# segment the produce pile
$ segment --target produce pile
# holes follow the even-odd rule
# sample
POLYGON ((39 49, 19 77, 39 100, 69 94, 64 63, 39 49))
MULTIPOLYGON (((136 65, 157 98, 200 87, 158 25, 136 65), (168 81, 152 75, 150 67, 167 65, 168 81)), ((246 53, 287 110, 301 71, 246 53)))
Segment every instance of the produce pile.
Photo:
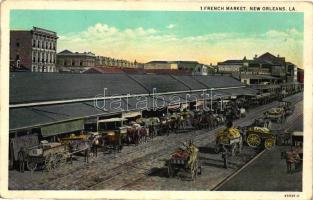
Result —
POLYGON ((250 132, 255 132, 269 134, 270 132, 271 131, 267 128, 263 127, 251 127, 247 130, 250 132))
POLYGON ((171 157, 172 158, 187 159, 189 157, 189 153, 187 151, 180 149, 179 149, 173 153, 171 157))
POLYGON ((281 107, 276 107, 278 108, 273 108, 268 111, 269 114, 278 115, 280 114, 285 110, 281 107))
POLYGON ((238 129, 234 128, 225 128, 227 129, 223 129, 218 132, 217 135, 216 141, 218 141, 220 143, 229 143, 231 139, 232 140, 238 138, 240 138, 241 134, 240 136, 240 131, 238 129))

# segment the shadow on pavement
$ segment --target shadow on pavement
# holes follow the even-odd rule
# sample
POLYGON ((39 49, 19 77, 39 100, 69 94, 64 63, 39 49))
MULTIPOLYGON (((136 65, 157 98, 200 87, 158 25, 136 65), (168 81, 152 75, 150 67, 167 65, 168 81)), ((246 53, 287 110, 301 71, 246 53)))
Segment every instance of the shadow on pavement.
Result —
POLYGON ((149 172, 148 176, 154 176, 161 177, 165 178, 163 177, 168 177, 168 171, 167 167, 161 167, 163 168, 154 167, 156 168, 152 168, 150 174, 149 172))
POLYGON ((199 152, 201 153, 216 154, 214 148, 215 147, 199 147, 199 152))

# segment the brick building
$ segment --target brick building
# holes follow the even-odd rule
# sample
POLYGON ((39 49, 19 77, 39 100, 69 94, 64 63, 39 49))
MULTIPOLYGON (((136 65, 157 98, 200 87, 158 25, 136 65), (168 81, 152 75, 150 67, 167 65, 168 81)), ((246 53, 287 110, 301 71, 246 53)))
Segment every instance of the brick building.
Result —
POLYGON ((33 72, 56 72, 56 57, 57 41, 58 37, 56 32, 51 31, 37 27, 33 27, 31 30, 14 30, 10 31, 10 67, 11 71, 18 71, 22 69, 33 72))

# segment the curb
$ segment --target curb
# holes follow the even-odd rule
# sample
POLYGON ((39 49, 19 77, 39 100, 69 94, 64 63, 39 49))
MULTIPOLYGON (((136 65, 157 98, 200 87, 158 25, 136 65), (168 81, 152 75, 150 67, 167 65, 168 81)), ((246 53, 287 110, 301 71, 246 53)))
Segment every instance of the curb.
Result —
POLYGON ((233 173, 228 176, 219 183, 214 187, 210 190, 213 191, 218 191, 219 187, 220 188, 231 179, 239 173, 249 165, 262 155, 266 150, 267 149, 265 149, 260 152, 254 157, 250 160, 237 170, 233 173))

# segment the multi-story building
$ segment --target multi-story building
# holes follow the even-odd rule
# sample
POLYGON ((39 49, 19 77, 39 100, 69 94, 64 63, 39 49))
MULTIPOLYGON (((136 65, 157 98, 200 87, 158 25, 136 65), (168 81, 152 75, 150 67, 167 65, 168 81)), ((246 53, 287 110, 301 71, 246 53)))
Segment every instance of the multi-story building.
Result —
POLYGON ((37 72, 56 72, 56 57, 57 41, 58 37, 56 32, 50 31, 42 28, 34 27, 30 30, 14 30, 10 31, 10 67, 11 71, 17 71, 20 69, 24 69, 28 71, 37 72))
POLYGON ((58 53, 57 56, 57 66, 60 72, 68 72, 81 73, 86 70, 92 67, 95 67, 95 63, 96 57, 94 53, 88 52, 81 53, 77 52, 74 53, 68 50, 64 50, 64 51, 58 53))
POLYGON ((304 70, 300 68, 297 68, 297 80, 298 82, 303 84, 304 82, 304 70))
POLYGON ((218 62, 217 64, 217 68, 219 73, 239 73, 241 69, 242 67, 243 69, 244 63, 244 59, 242 60, 227 60, 222 62, 218 62))
POLYGON ((253 59, 249 60, 245 57, 241 60, 227 60, 223 62, 219 62, 217 67, 219 73, 245 74, 260 75, 270 75, 274 77, 277 77, 283 81, 281 82, 295 82, 297 79, 297 66, 292 63, 286 61, 284 57, 280 57, 279 55, 275 56, 267 52, 260 56, 258 58, 257 54, 253 59))
POLYGON ((143 65, 142 64, 137 62, 136 60, 133 62, 126 60, 119 59, 115 59, 110 57, 98 56, 96 56, 95 65, 98 67, 109 67, 126 68, 139 68, 143 65))

